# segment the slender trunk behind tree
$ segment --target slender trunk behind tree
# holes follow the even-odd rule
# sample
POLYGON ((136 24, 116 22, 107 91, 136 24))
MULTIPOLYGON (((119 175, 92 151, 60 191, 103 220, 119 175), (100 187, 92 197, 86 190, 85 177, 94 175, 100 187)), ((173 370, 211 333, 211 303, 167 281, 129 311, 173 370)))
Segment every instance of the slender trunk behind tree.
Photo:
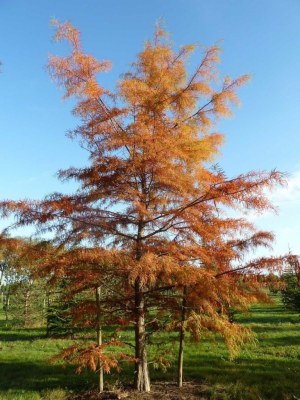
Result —
POLYGON ((141 285, 140 280, 136 278, 135 285, 135 311, 136 315, 135 334, 135 359, 136 357, 135 367, 134 388, 141 392, 150 392, 150 379, 147 359, 146 344, 145 317, 145 303, 144 294, 141 285))
POLYGON ((3 270, 0 270, 0 289, 1 299, 1 303, 4 304, 4 295, 2 287, 2 283, 4 274, 3 270))
POLYGON ((24 309, 24 327, 26 327, 28 326, 29 310, 29 303, 30 289, 26 289, 25 292, 24 309))
MULTIPOLYGON (((134 376, 134 388, 141 392, 150 392, 150 378, 147 359, 145 317, 145 297, 143 287, 139 278, 137 278, 134 285, 135 301, 135 307, 134 311, 135 315, 135 359, 136 357, 134 376)), ((142 255, 142 239, 144 227, 144 223, 142 218, 139 223, 137 237, 136 260, 140 262, 142 255)))
POLYGON ((5 303, 4 302, 4 296, 5 298, 4 293, 3 286, 4 276, 5 278, 4 274, 5 268, 4 269, 4 264, 2 264, 0 268, 0 288, 1 298, 1 302, 3 305, 3 307, 5 303))
POLYGON ((46 317, 46 337, 49 337, 50 335, 49 317, 50 309, 50 292, 47 291, 46 294, 46 301, 47 303, 45 315, 46 317))
POLYGON ((43 299, 43 323, 46 323, 46 327, 47 325, 47 306, 48 302, 47 299, 48 295, 46 291, 44 298, 43 299))
POLYGON ((183 356, 184 348, 185 330, 186 312, 187 302, 186 298, 187 290, 185 286, 183 290, 183 295, 181 309, 181 320, 180 325, 179 342, 178 363, 178 387, 182 388, 183 382, 183 356))
POLYGON ((9 288, 8 288, 5 294, 5 301, 4 305, 5 311, 5 316, 6 326, 7 328, 9 318, 9 314, 10 300, 10 292, 9 288))
MULTIPOLYGON (((97 345, 100 346, 102 345, 102 336, 101 317, 100 308, 101 292, 101 288, 99 285, 96 289, 96 296, 97 316, 97 324, 96 328, 97 332, 97 345)), ((99 392, 103 392, 104 386, 103 368, 100 362, 99 363, 99 379, 98 384, 99 392)))

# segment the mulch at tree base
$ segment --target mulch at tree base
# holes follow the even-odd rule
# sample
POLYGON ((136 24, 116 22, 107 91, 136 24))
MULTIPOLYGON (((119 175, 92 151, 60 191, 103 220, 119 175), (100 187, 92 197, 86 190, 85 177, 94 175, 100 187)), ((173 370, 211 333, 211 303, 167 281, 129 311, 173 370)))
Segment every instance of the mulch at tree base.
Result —
POLYGON ((119 389, 112 391, 107 391, 100 393, 95 390, 81 393, 68 397, 68 400, 120 400, 124 399, 129 400, 195 400, 204 400, 208 398, 203 395, 205 391, 205 386, 194 382, 185 382, 182 388, 178 388, 175 383, 165 382, 160 382, 151 384, 151 393, 140 393, 129 388, 119 389))

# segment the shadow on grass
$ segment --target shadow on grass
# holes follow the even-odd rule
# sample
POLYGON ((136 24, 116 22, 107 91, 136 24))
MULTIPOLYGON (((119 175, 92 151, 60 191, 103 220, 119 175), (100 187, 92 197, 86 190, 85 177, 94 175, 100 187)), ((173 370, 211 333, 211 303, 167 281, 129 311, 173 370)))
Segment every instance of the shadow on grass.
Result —
POLYGON ((293 332, 299 333, 299 328, 298 324, 294 324, 290 323, 288 327, 286 324, 278 324, 274 326, 274 325, 269 324, 265 326, 251 326, 251 328, 254 332, 264 334, 269 334, 275 331, 280 334, 285 334, 283 333, 287 331, 289 332, 293 332))
POLYGON ((14 362, 8 363, 0 361, 0 390, 20 389, 29 391, 59 388, 63 387, 72 390, 89 388, 96 385, 95 377, 91 374, 84 373, 80 375, 76 375, 73 367, 64 368, 58 365, 54 365, 31 362, 14 362))
MULTIPOLYGON (((298 336, 283 336, 272 338, 267 338, 259 339, 259 343, 265 346, 271 347, 282 346, 300 346, 300 335, 298 336)), ((300 352, 299 355, 300 357, 300 352)))
POLYGON ((289 313, 284 314, 282 310, 274 313, 273 310, 268 311, 267 309, 266 313, 261 313, 255 312, 247 314, 243 316, 239 316, 236 320, 238 323, 255 324, 271 324, 273 325, 285 323, 289 323, 293 320, 292 319, 297 317, 297 313, 293 314, 289 313))
MULTIPOLYGON (((8 342, 21 341, 32 341, 40 339, 71 339, 70 337, 66 336, 48 337, 46 334, 46 328, 40 327, 42 328, 21 328, 17 329, 17 328, 12 329, 5 327, 1 326, 1 320, 0 323, 0 341, 8 342)), ((74 333, 72 340, 76 340, 82 338, 86 340, 91 340, 95 339, 95 333, 90 330, 84 330, 76 329, 74 333)))
POLYGON ((27 329, 25 330, 23 329, 19 331, 14 330, 12 331, 8 330, 2 331, 0 333, 0 341, 8 342, 21 341, 31 341, 39 339, 42 339, 46 337, 45 332, 41 330, 32 329, 27 329))
POLYGON ((44 327, 38 328, 24 328, 22 327, 18 328, 9 326, 12 322, 8 320, 8 323, 0 318, 0 341, 8 342, 17 341, 28 341, 45 338, 46 336, 46 330, 44 327))
POLYGON ((235 362, 231 362, 209 355, 205 356, 202 354, 199 358, 190 354, 189 363, 186 367, 185 372, 186 378, 191 379, 199 380, 199 378, 206 382, 212 383, 217 382, 225 387, 236 383, 240 383, 245 387, 252 387, 256 389, 267 399, 285 399, 287 394, 300 397, 300 381, 298 378, 300 374, 300 360, 282 359, 262 359, 238 358, 235 362))

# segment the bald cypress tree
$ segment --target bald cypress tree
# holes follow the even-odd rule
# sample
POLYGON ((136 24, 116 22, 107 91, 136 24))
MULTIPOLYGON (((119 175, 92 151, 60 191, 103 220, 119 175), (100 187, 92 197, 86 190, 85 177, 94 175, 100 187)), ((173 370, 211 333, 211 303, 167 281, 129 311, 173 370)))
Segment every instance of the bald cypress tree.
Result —
MULTIPOLYGON (((69 135, 77 139, 89 153, 89 164, 83 168, 71 168, 58 172, 62 180, 72 179, 78 182, 78 190, 70 195, 55 193, 41 201, 1 202, 3 214, 17 213, 19 225, 33 224, 55 233, 56 239, 69 245, 102 245, 100 253, 114 266, 116 275, 126 277, 126 286, 132 301, 129 322, 133 323, 135 332, 134 353, 135 362, 134 387, 140 391, 150 391, 147 349, 149 312, 154 300, 162 299, 160 294, 177 284, 193 286, 197 279, 207 278, 209 293, 221 287, 214 284, 217 274, 220 278, 229 271, 230 265, 220 260, 233 258, 233 252, 224 240, 237 232, 253 230, 253 226, 242 218, 227 217, 225 210, 246 208, 261 211, 272 208, 263 191, 283 181, 283 175, 278 172, 251 172, 229 179, 224 172, 213 164, 223 140, 223 135, 215 131, 216 120, 231 115, 231 105, 239 102, 235 91, 249 79, 247 75, 232 79, 227 76, 220 82, 217 71, 220 50, 216 45, 206 49, 194 71, 188 74, 187 61, 198 46, 188 45, 175 50, 159 26, 152 41, 147 41, 130 69, 119 81, 114 92, 107 89, 97 77, 98 73, 108 71, 110 64, 85 53, 81 44, 79 31, 69 23, 62 24, 56 23, 56 40, 66 40, 71 46, 71 53, 65 57, 50 56, 49 71, 54 81, 63 88, 65 98, 74 97, 77 102, 72 112, 81 122, 69 135)), ((210 296, 204 292, 201 296, 210 296)))

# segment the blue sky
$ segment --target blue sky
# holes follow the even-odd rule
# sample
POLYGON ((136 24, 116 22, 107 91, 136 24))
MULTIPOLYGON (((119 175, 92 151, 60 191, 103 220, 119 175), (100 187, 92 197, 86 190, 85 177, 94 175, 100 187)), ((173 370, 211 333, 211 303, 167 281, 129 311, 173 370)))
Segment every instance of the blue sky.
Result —
MULTIPOLYGON (((69 191, 70 187, 60 185, 55 176, 56 170, 74 165, 84 165, 87 156, 76 143, 72 142, 64 136, 65 132, 75 126, 76 122, 70 113, 72 103, 61 100, 61 93, 50 80, 45 68, 49 53, 60 54, 64 48, 51 39, 53 32, 50 22, 52 17, 62 21, 69 20, 80 29, 85 49, 99 58, 112 60, 113 71, 101 76, 102 82, 112 87, 122 72, 126 71, 147 38, 151 37, 156 21, 160 18, 164 19, 166 28, 176 45, 199 42, 206 46, 219 43, 223 49, 220 73, 235 76, 246 73, 252 74, 252 81, 239 91, 242 106, 234 110, 234 118, 220 122, 218 129, 226 135, 226 142, 219 162, 229 176, 252 170, 276 168, 291 174, 289 187, 281 190, 271 196, 280 209, 278 216, 268 215, 254 219, 259 226, 277 232, 276 253, 286 252, 289 247, 300 255, 300 33, 300 2, 296 0, 155 0, 148 1, 127 0, 0 0, 0 59, 3 63, 0 84, 1 91, 0 100, 0 196, 7 199, 30 198, 40 198, 55 190, 69 191)), ((191 68, 199 59, 195 56, 191 62, 191 68)))

